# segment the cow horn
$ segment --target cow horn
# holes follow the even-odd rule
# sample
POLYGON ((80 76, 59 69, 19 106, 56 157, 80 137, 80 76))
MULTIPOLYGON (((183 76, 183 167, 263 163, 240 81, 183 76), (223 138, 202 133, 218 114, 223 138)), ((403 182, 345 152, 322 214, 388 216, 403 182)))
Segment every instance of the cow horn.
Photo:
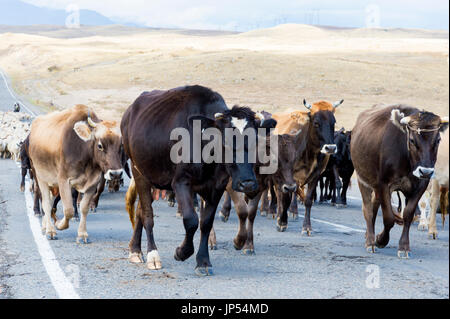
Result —
POLYGON ((97 126, 97 122, 96 124, 91 118, 90 113, 90 108, 88 111, 88 116, 87 121, 90 126, 94 128, 97 126))
POLYGON ((334 103, 333 106, 335 108, 336 108, 341 105, 344 101, 344 99, 343 99, 339 101, 334 103))
POLYGON ((222 119, 224 116, 224 114, 222 113, 215 113, 214 118, 217 120, 222 119))
POLYGON ((442 117, 441 120, 441 124, 448 124, 449 122, 449 117, 442 117))
POLYGON ((258 112, 255 114, 255 119, 260 120, 261 122, 261 126, 262 124, 263 123, 265 118, 264 117, 262 113, 258 112))
POLYGON ((403 117, 400 121, 400 123, 404 125, 408 125, 411 119, 410 116, 406 116, 408 117, 403 117))
POLYGON ((312 105, 307 102, 305 98, 303 101, 304 106, 308 109, 311 109, 312 107, 312 105))

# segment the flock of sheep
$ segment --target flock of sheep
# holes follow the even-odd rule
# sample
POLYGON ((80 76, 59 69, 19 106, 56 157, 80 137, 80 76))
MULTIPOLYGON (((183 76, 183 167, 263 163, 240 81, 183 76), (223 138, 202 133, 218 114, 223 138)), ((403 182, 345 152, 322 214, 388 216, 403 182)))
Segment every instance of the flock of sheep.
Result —
POLYGON ((21 145, 28 135, 29 134, 32 118, 31 116, 25 113, 21 112, 4 112, 0 111, 0 158, 10 158, 15 161, 19 161, 20 157, 20 151, 21 145))

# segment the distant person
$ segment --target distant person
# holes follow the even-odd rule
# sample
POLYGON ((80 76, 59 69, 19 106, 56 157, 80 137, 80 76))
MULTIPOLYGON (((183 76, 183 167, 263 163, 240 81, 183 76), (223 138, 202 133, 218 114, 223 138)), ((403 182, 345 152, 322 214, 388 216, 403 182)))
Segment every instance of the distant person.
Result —
POLYGON ((16 102, 14 105, 14 112, 20 112, 20 104, 16 102))

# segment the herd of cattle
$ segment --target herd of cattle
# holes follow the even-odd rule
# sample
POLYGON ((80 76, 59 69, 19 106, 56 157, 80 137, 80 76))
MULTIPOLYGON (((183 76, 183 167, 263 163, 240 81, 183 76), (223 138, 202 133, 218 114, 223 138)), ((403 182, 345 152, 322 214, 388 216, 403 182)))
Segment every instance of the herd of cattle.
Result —
MULTIPOLYGON (((182 243, 175 251, 174 259, 184 261, 194 253, 193 236, 200 225, 201 237, 196 257, 196 275, 212 275, 208 246, 216 248, 213 222, 218 205, 225 192, 225 199, 220 215, 223 221, 227 221, 233 201, 239 221, 238 232, 233 241, 235 248, 247 254, 254 254, 253 225, 259 205, 261 215, 276 216, 277 231, 286 231, 289 214, 298 219, 297 199, 304 203, 305 211, 302 233, 311 234, 311 208, 314 201, 330 201, 337 206, 347 205, 347 192, 352 175, 356 174, 363 201, 363 212, 367 225, 365 246, 369 253, 388 245, 390 231, 395 223, 404 226, 398 247, 398 257, 408 258, 410 253, 409 230, 418 208, 422 208, 421 229, 427 223, 426 210, 431 202, 429 233, 436 235, 436 211, 447 212, 448 205, 448 119, 407 105, 378 105, 360 114, 353 129, 335 131, 335 111, 344 101, 333 103, 322 101, 311 104, 304 100, 302 110, 271 114, 266 112, 256 113, 249 108, 237 106, 229 109, 221 95, 203 86, 187 86, 164 91, 143 92, 125 112, 120 123, 102 120, 88 107, 81 105, 66 110, 39 116, 33 120, 30 128, 26 118, 7 113, 3 114, 0 136, 0 152, 10 152, 16 161, 20 156, 22 167, 22 192, 25 176, 29 171, 35 198, 35 213, 40 214, 43 207, 42 230, 51 239, 56 239, 56 230, 68 229, 71 218, 78 217, 78 206, 81 211, 77 243, 87 243, 86 217, 90 208, 95 209, 106 182, 111 190, 117 190, 123 181, 123 171, 132 177, 125 200, 133 231, 129 247, 129 262, 144 263, 141 247, 142 229, 147 233, 147 265, 149 269, 160 269, 162 265, 153 234, 154 221, 152 203, 161 191, 169 194, 171 204, 176 199, 186 232, 182 243), (201 121, 202 131, 212 127, 223 133, 228 129, 267 130, 265 135, 255 134, 279 166, 274 174, 261 174, 259 168, 266 165, 257 158, 255 163, 249 160, 249 141, 245 140, 243 147, 245 161, 238 161, 234 154, 232 162, 221 161, 175 162, 171 160, 171 149, 177 141, 171 139, 171 131, 181 127, 192 133, 194 120, 201 121), (393 210, 390 197, 396 192, 404 196, 405 207, 393 210), (380 205, 383 213, 384 230, 375 237, 375 221, 380 205), (13 142, 21 149, 12 151, 9 141, 5 148, 1 141, 11 136, 18 139, 13 142), (64 217, 56 218, 56 203, 62 199, 64 217), (278 153, 270 152, 270 140, 277 135, 278 153), (199 217, 195 209, 196 195, 200 196, 199 217), (315 192, 320 182, 320 196, 315 192), (422 196, 429 186, 428 196, 422 196), (419 204, 420 199, 430 199, 419 204)), ((237 153, 236 145, 227 143, 223 134, 221 157, 227 152, 237 153)))

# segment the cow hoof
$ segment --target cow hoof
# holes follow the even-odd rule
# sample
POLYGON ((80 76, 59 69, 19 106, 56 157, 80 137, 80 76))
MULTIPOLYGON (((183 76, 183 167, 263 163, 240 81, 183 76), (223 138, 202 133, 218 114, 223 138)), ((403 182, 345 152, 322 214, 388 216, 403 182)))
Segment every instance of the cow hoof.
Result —
POLYGON ((218 249, 216 244, 214 244, 210 246, 210 250, 213 250, 211 251, 216 250, 218 249))
POLYGON ((255 255, 255 253, 254 249, 243 249, 243 254, 249 256, 255 255))
POLYGON ((46 233, 46 238, 49 240, 56 240, 58 239, 56 235, 56 232, 52 232, 50 233, 46 233))
POLYGON ((25 188, 24 185, 21 185, 20 187, 20 191, 23 192, 24 192, 25 188))
POLYGON ((269 219, 275 219, 275 214, 269 213, 267 215, 268 220, 269 219))
POLYGON ((429 232, 428 236, 432 239, 435 240, 437 239, 438 235, 437 231, 433 231, 435 232, 429 232))
POLYGON ((304 235, 306 234, 309 238, 310 237, 312 236, 312 229, 306 228, 302 228, 302 230, 301 234, 304 235))
POLYGON ((366 247, 366 251, 369 253, 376 253, 377 250, 375 245, 370 246, 366 247))
POLYGON ((190 257, 193 254, 194 250, 192 247, 192 251, 187 252, 186 254, 182 252, 182 251, 181 247, 177 247, 174 255, 174 259, 178 261, 184 261, 190 257))
POLYGON ((55 227, 59 230, 64 230, 69 228, 69 225, 67 221, 66 223, 64 218, 60 220, 55 223, 55 227))
POLYGON ((268 212, 267 214, 267 211, 262 211, 261 210, 260 215, 264 217, 267 216, 268 212))
POLYGON ((420 231, 424 231, 428 230, 428 224, 425 222, 420 221, 419 225, 418 226, 418 230, 420 231))
POLYGON ((195 274, 198 276, 212 276, 213 274, 213 268, 211 267, 196 267, 195 270, 195 274))
POLYGON ((234 248, 237 250, 242 250, 243 246, 244 247, 246 240, 246 238, 240 237, 239 238, 238 236, 234 238, 233 241, 234 248))
POLYGON ((183 218, 183 215, 181 213, 177 212, 176 214, 176 218, 181 219, 183 218))
POLYGON ((399 250, 397 255, 398 255, 399 258, 404 259, 408 259, 412 256, 411 255, 410 251, 407 251, 399 250))
POLYGON ((169 201, 168 204, 169 207, 174 207, 175 206, 175 202, 169 201))
POLYGON ((335 205, 337 209, 341 209, 347 207, 345 205, 341 204, 337 204, 335 205))
POLYGON ((74 219, 75 221, 79 222, 80 220, 79 216, 75 216, 74 219))
POLYGON ((291 220, 293 221, 297 221, 298 219, 298 214, 296 213, 292 213, 291 216, 291 220))
POLYGON ((221 210, 219 213, 220 219, 221 217, 222 222, 226 223, 228 221, 229 217, 229 216, 224 215, 221 210))
POLYGON ((76 240, 77 244, 89 244, 90 242, 87 236, 78 236, 76 240))
POLYGON ((153 250, 147 254, 147 268, 151 270, 158 270, 162 268, 162 266, 159 254, 157 250, 153 250))
POLYGON ((130 263, 138 264, 139 263, 144 263, 143 256, 142 258, 142 253, 131 253, 130 251, 128 259, 130 263))
POLYGON ((285 232, 287 229, 287 225, 277 225, 277 231, 280 232, 285 232))

